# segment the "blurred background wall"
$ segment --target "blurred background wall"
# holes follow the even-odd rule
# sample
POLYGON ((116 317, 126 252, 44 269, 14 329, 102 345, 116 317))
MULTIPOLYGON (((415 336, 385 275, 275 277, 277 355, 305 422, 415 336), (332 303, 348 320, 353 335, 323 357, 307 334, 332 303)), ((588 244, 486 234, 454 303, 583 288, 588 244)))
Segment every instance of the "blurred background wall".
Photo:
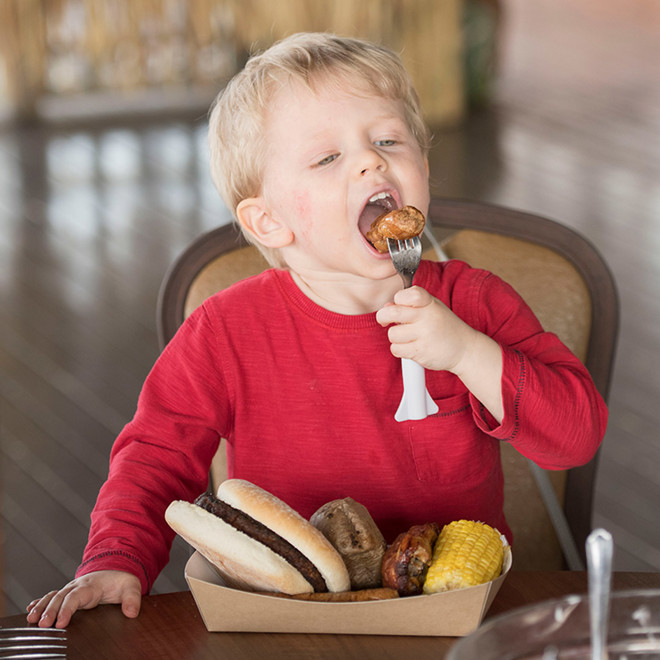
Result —
MULTIPOLYGON (((124 0, 5 0, 0 6, 0 57, 3 65, 1 78, 6 112, 25 118, 150 109, 195 104, 205 108, 220 84, 243 64, 249 53, 295 31, 317 30, 356 35, 387 44, 399 52, 416 81, 431 122, 456 121, 464 112, 465 44, 469 40, 482 49, 493 37, 497 0, 338 0, 288 0, 279 3, 266 0, 135 0, 131 2, 124 0)), ((477 47, 470 48, 469 61, 476 63, 477 47)))

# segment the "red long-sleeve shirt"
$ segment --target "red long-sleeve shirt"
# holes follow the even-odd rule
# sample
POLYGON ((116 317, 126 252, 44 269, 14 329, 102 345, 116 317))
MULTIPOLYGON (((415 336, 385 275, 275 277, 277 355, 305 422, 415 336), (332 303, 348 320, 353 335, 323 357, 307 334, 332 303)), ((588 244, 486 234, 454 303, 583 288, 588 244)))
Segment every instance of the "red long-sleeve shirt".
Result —
POLYGON ((146 593, 167 561, 173 534, 162 516, 172 499, 192 500, 206 488, 209 466, 221 437, 227 438, 229 475, 252 481, 283 499, 306 518, 328 500, 349 496, 366 506, 389 541, 413 524, 467 518, 487 522, 512 537, 503 515, 503 481, 498 444, 504 440, 546 469, 564 469, 590 461, 605 432, 607 409, 581 362, 552 334, 546 333, 522 299, 498 277, 455 260, 443 263, 423 262, 414 282, 448 305, 465 322, 495 339, 502 349, 504 419, 499 425, 456 377, 445 371, 426 371, 427 389, 439 406, 439 413, 420 421, 395 422, 394 415, 402 395, 400 361, 391 355, 386 330, 376 322, 375 313, 351 316, 332 313, 304 297, 287 271, 269 270, 215 295, 191 316, 164 351, 144 384, 134 419, 123 429, 112 450, 109 477, 94 508, 89 540, 78 575, 101 569, 127 570, 139 576, 146 593))

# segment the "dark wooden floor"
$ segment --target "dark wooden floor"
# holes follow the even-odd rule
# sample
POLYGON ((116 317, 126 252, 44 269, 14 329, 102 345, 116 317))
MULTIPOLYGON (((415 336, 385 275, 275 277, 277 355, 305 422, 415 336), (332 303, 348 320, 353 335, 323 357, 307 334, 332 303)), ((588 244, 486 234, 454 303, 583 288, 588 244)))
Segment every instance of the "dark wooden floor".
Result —
MULTIPOLYGON (((29 599, 70 579, 86 540, 89 513, 106 472, 109 449, 117 432, 132 414, 140 386, 157 354, 154 315, 159 282, 170 261, 195 235, 228 219, 207 175, 204 116, 71 127, 38 127, 0 130, 0 419, 5 612, 20 611, 29 599)), ((657 436, 660 419, 660 120, 660 5, 654 0, 508 0, 501 63, 501 79, 494 108, 474 114, 460 129, 439 132, 431 161, 434 193, 490 201, 539 213, 563 221, 591 239, 610 263, 618 282, 623 310, 618 360, 611 396, 611 421, 603 449, 597 485, 595 522, 614 533, 618 569, 660 570, 660 443, 657 436)), ((183 588, 182 567, 188 550, 177 544, 170 566, 156 584, 159 591, 183 588)))

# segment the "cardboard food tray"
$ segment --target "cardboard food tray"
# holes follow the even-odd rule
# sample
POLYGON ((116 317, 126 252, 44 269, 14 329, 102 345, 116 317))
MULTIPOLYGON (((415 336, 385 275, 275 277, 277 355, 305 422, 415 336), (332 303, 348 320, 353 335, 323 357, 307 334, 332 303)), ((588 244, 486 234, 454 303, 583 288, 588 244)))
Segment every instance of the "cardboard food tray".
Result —
POLYGON ((502 574, 491 582, 464 589, 436 594, 377 601, 350 603, 335 603, 300 601, 253 593, 227 587, 210 563, 198 551, 193 554, 186 565, 185 576, 207 629, 212 632, 222 631, 404 635, 443 636, 463 636, 469 634, 479 626, 510 569, 512 561, 511 552, 507 547, 502 574))

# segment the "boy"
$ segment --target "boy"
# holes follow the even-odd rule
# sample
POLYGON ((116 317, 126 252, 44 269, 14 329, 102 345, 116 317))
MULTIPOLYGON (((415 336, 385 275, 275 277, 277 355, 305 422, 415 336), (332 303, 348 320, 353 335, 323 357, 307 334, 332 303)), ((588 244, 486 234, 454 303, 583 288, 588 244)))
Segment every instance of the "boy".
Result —
POLYGON ((120 603, 126 616, 137 616, 140 600, 167 561, 172 535, 162 516, 173 499, 192 500, 206 488, 208 468, 221 436, 227 438, 229 476, 245 478, 276 494, 306 517, 328 500, 350 496, 366 506, 389 541, 412 524, 466 518, 487 522, 512 537, 504 518, 499 442, 506 441, 545 468, 563 469, 589 461, 604 435, 607 412, 584 367, 554 336, 546 333, 521 299, 499 278, 456 261, 421 264, 413 288, 403 290, 388 254, 380 255, 363 237, 372 220, 386 208, 411 205, 428 212, 428 135, 413 87, 398 58, 380 46, 318 33, 293 36, 251 60, 219 96, 209 122, 214 181, 245 233, 276 267, 214 296, 192 315, 162 354, 144 385, 135 419, 124 428, 113 449, 109 476, 99 495, 82 564, 73 583, 30 604, 28 622, 65 627, 74 611, 101 603, 120 603), (400 357, 412 358, 426 368, 426 387, 440 408, 437 414, 415 422, 396 422, 393 417, 401 397, 400 357))

